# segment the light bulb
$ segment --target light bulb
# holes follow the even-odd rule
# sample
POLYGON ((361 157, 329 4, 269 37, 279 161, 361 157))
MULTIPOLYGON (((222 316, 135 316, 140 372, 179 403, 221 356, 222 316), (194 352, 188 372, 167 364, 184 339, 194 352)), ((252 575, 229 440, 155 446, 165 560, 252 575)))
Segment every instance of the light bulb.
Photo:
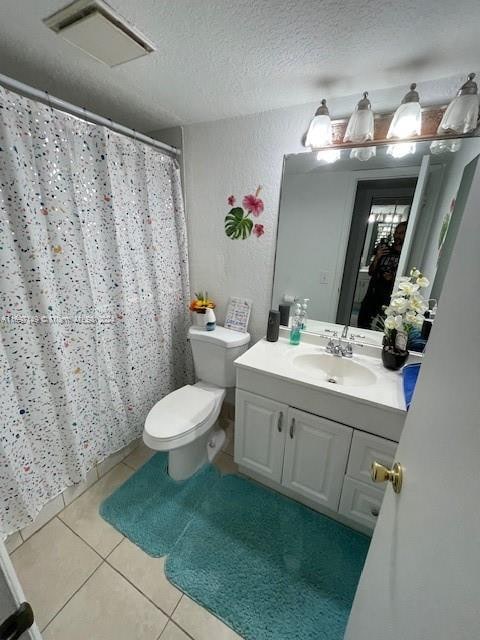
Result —
POLYGON ((392 119, 387 135, 387 139, 396 138, 400 139, 420 135, 421 131, 421 109, 419 101, 419 95, 416 89, 416 84, 412 83, 410 87, 410 91, 405 95, 401 103, 397 109, 392 119))
POLYGON ((436 132, 440 135, 450 131, 461 134, 465 134, 476 129, 479 115, 479 100, 477 84, 474 80, 476 73, 470 73, 467 80, 460 88, 456 96, 451 102, 447 108, 436 132))
POLYGON ((387 154, 395 158, 399 159, 408 155, 415 153, 416 149, 416 143, 412 142, 405 143, 398 143, 389 145, 387 149, 387 154))
POLYGON ((374 139, 374 115, 371 109, 371 104, 368 98, 368 92, 364 92, 363 97, 358 103, 355 110, 352 114, 349 120, 343 140, 345 142, 363 143, 374 139))
POLYGON ((326 105, 326 100, 323 99, 320 106, 317 110, 314 117, 311 122, 306 136, 305 145, 306 146, 314 149, 330 145, 332 142, 332 125, 328 109, 326 105))
POLYGON ((339 149, 325 149, 327 150, 322 150, 317 153, 317 161, 324 162, 328 164, 333 163, 339 159, 341 154, 339 149))
POLYGON ((455 139, 444 139, 440 140, 435 140, 431 143, 430 148, 431 153, 437 155, 449 152, 454 153, 458 151, 461 147, 461 140, 455 139))
POLYGON ((350 153, 350 159, 356 159, 360 161, 367 161, 371 158, 376 156, 376 146, 367 146, 365 147, 361 147, 352 149, 350 153))

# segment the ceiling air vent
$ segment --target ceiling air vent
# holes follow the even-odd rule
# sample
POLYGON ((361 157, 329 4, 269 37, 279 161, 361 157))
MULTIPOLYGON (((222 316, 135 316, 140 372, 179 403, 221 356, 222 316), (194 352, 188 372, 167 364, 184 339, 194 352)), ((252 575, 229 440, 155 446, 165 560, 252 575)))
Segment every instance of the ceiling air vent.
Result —
POLYGON ((108 5, 100 0, 77 0, 43 21, 47 26, 71 44, 77 47, 94 58, 113 67, 145 55, 155 50, 153 45, 140 33, 114 13, 108 5))

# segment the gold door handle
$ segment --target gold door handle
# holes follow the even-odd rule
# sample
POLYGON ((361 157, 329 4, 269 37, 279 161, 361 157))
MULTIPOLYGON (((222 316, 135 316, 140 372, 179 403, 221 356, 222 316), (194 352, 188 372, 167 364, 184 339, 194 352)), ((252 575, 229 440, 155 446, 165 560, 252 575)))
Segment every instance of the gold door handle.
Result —
POLYGON ((400 493, 402 488, 403 474, 403 467, 396 461, 391 469, 375 461, 371 466, 371 477, 373 482, 380 483, 388 481, 392 483, 393 489, 395 493, 400 493))

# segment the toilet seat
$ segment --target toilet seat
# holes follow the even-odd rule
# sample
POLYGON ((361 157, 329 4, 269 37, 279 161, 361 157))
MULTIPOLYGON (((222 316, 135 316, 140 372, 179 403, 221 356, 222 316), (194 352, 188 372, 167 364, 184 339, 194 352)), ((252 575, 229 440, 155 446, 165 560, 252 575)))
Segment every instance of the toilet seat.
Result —
POLYGON ((157 450, 168 450, 184 444, 186 440, 193 440, 198 431, 203 431, 204 426, 208 428, 219 404, 219 400, 223 399, 224 391, 212 386, 210 390, 207 385, 197 385, 187 385, 169 394, 154 405, 146 418, 144 430, 144 440, 148 446, 157 450))

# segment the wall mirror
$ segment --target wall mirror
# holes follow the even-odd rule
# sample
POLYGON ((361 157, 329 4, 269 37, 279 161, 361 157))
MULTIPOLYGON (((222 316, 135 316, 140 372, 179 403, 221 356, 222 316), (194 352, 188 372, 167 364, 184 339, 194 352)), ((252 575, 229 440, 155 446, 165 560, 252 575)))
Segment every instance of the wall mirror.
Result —
POLYGON ((432 307, 439 301, 452 250, 480 150, 480 138, 467 138, 378 145, 359 149, 334 149, 319 153, 311 152, 285 156, 281 193, 272 302, 272 308, 296 298, 309 298, 307 331, 324 333, 327 324, 349 325, 357 340, 381 344, 383 310, 399 277, 408 274, 413 267, 420 269, 431 281, 426 293, 432 307))

